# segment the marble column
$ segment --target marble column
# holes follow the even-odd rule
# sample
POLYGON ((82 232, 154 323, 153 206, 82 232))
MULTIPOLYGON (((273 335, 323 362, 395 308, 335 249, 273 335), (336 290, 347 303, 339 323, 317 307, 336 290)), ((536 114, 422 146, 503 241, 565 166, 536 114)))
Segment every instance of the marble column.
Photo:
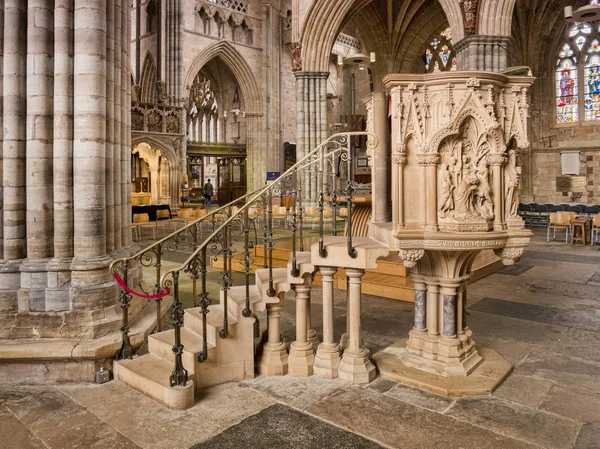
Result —
POLYGON ((288 356, 285 344, 281 341, 281 334, 280 321, 282 305, 278 304, 267 304, 266 307, 267 310, 268 342, 264 345, 262 354, 259 361, 259 373, 265 375, 270 376, 285 375, 288 371, 288 356))
POLYGON ((376 376, 376 370, 369 358, 369 352, 364 346, 362 342, 361 315, 361 279, 365 272, 363 269, 356 269, 346 268, 346 273, 349 278, 349 288, 348 311, 349 318, 348 339, 348 347, 345 348, 339 368, 339 377, 344 380, 354 384, 363 384, 371 382, 376 376))
POLYGON ((290 374, 296 376, 301 376, 306 377, 312 375, 313 371, 314 357, 314 352, 312 343, 307 339, 308 319, 308 306, 311 287, 309 283, 305 285, 298 285, 292 286, 296 294, 296 340, 291 344, 288 361, 290 374))
POLYGON ((340 355, 340 349, 334 338, 334 290, 333 288, 334 276, 338 269, 330 267, 320 267, 319 272, 322 277, 323 305, 323 342, 318 345, 314 363, 314 372, 318 377, 327 378, 337 378, 339 365, 341 360, 340 355))

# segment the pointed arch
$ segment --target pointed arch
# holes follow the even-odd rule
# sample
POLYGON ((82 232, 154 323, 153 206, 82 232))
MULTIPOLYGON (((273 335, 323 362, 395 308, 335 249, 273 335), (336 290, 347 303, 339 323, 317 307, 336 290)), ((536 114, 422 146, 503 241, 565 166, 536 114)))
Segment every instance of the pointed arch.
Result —
MULTIPOLYGON (((314 0, 309 9, 303 24, 301 36, 303 65, 302 70, 308 72, 328 72, 330 54, 337 36, 346 17, 363 8, 374 0, 314 0)), ((459 3, 455 0, 438 0, 446 15, 453 33, 457 41, 464 37, 464 25, 462 21, 462 15, 459 3)))
POLYGON ((262 103, 259 88, 251 69, 248 64, 237 50, 228 42, 222 41, 202 51, 195 59, 191 65, 186 77, 185 82, 186 91, 189 91, 196 76, 205 65, 211 60, 218 57, 221 61, 227 65, 235 77, 240 87, 245 104, 246 114, 262 115, 263 111, 262 103))
POLYGON ((481 3, 478 9, 478 34, 489 36, 511 36, 513 13, 516 0, 480 0, 481 3))
POLYGON ((173 167, 178 167, 179 163, 179 156, 177 152, 173 143, 171 144, 165 142, 158 138, 148 135, 132 135, 132 143, 131 141, 132 154, 136 147, 141 144, 144 143, 155 149, 160 151, 162 156, 166 158, 173 167))
POLYGON ((142 68, 142 73, 140 79, 140 96, 139 101, 143 103, 149 103, 154 104, 156 101, 156 93, 157 71, 153 58, 150 52, 148 50, 142 68))

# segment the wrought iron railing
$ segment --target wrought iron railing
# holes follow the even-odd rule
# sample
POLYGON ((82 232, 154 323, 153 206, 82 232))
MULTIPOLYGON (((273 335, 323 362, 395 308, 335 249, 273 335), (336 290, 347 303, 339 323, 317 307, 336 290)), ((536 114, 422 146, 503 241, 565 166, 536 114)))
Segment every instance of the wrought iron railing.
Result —
MULTIPOLYGON (((374 136, 364 132, 349 132, 332 136, 304 157, 272 183, 254 191, 214 212, 209 219, 212 226, 208 236, 201 241, 197 237, 197 231, 192 231, 192 253, 183 264, 162 274, 155 288, 171 288, 174 301, 172 314, 174 330, 174 344, 175 366, 170 381, 171 386, 186 385, 187 373, 182 362, 183 347, 181 339, 184 312, 179 293, 181 275, 188 275, 193 283, 193 301, 200 308, 203 324, 203 352, 197 357, 200 363, 208 358, 208 347, 206 318, 211 302, 207 290, 208 257, 222 257, 223 269, 220 280, 223 311, 223 321, 219 337, 225 339, 229 334, 228 311, 228 292, 232 285, 232 260, 235 241, 243 235, 244 243, 242 262, 245 276, 245 302, 242 314, 246 317, 251 317, 250 286, 251 259, 249 238, 251 222, 255 219, 263 219, 263 266, 268 269, 268 288, 266 294, 272 297, 276 295, 273 272, 273 196, 287 194, 292 197, 290 212, 292 250, 291 259, 291 276, 299 276, 297 249, 304 252, 304 222, 307 202, 317 207, 319 224, 318 239, 320 257, 327 257, 324 241, 325 225, 325 202, 327 197, 331 205, 332 234, 337 235, 337 212, 339 195, 344 193, 347 204, 347 249, 349 257, 356 258, 352 237, 352 214, 354 187, 353 177, 354 165, 351 136, 370 136, 369 146, 375 144, 374 136), (339 188, 338 164, 340 160, 348 165, 345 190, 339 188), (197 302, 196 282, 201 279, 199 298, 197 302), (220 221, 215 220, 216 213, 224 215, 220 221), (238 226, 242 232, 234 233, 238 226), (306 192, 313 192, 306 197, 306 192)), ((160 254, 168 239, 175 238, 173 234, 130 258, 115 262, 111 267, 114 273, 119 265, 126 276, 127 261, 138 260, 148 266, 157 266, 157 277, 160 272, 160 254), (144 254, 150 254, 150 260, 144 260, 144 254)), ((127 337, 127 310, 130 297, 124 289, 121 295, 123 311, 123 347, 118 357, 130 357, 132 353, 127 337)), ((196 225, 204 220, 189 224, 187 229, 197 229, 196 225)))

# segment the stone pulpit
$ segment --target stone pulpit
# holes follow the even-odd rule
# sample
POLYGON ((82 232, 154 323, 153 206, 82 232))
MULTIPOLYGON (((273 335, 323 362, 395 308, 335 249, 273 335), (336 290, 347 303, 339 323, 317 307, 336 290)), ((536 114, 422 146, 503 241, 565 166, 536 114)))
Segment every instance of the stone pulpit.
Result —
POLYGON ((492 350, 476 347, 467 320, 467 285, 475 257, 483 250, 493 250, 507 266, 519 259, 532 236, 517 213, 519 200, 519 152, 529 146, 527 131, 528 109, 528 92, 534 77, 509 77, 494 73, 465 71, 415 75, 394 74, 386 76, 385 83, 391 92, 392 142, 392 237, 415 285, 415 320, 407 341, 403 339, 375 356, 382 375, 415 386, 452 396, 491 393, 511 371, 512 365, 492 350))

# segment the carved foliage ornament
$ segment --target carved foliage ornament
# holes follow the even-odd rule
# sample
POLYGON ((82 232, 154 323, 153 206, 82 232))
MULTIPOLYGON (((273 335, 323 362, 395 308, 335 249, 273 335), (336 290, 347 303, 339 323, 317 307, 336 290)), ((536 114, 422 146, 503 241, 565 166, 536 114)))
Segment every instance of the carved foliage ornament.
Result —
POLYGON ((440 158, 439 154, 425 153, 427 154, 418 154, 418 164, 421 165, 435 165, 439 164, 440 160, 440 158))
POLYGON ((413 250, 408 250, 399 248, 399 256, 402 261, 407 268, 412 268, 416 266, 419 260, 423 258, 425 251, 421 249, 413 250))

